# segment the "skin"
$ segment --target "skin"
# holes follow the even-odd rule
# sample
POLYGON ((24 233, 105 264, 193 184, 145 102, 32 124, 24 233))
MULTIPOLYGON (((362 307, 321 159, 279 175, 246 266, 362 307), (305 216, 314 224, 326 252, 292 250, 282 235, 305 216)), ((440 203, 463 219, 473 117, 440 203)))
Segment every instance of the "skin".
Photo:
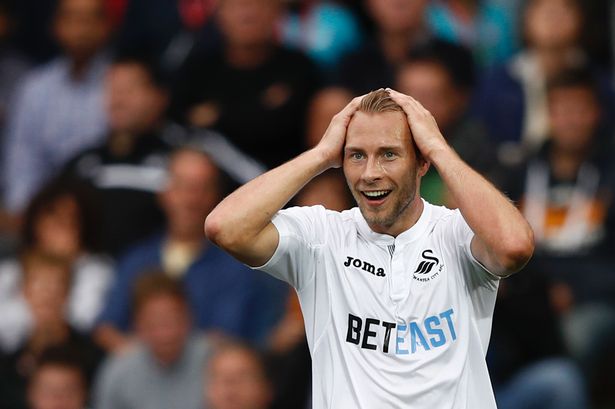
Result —
POLYGON ((38 216, 34 228, 37 247, 41 250, 62 257, 73 259, 81 252, 80 234, 81 228, 79 220, 79 216, 80 210, 77 202, 72 196, 65 196, 59 198, 42 212, 38 216))
MULTIPOLYGON (((372 145, 362 137, 360 145, 353 140, 353 129, 348 129, 361 101, 359 97, 354 99, 339 113, 335 115, 321 141, 317 146, 289 162, 264 174, 243 186, 223 200, 206 219, 205 232, 212 241, 242 261, 253 266, 261 265, 270 259, 277 247, 279 235, 271 219, 308 181, 325 170, 342 165, 347 136, 355 149, 364 150, 367 162, 367 174, 362 182, 355 175, 346 175, 356 193, 365 189, 371 173, 385 175, 382 155, 396 140, 394 134, 382 135, 371 129, 378 137, 378 143, 372 145)), ((462 161, 447 144, 431 114, 413 98, 389 89, 390 96, 403 110, 415 144, 425 160, 436 167, 466 221, 475 234, 471 246, 473 255, 495 274, 506 276, 518 271, 530 258, 534 250, 533 234, 527 222, 514 206, 494 187, 462 161)), ((410 205, 403 207, 408 194, 402 191, 403 182, 398 179, 398 170, 385 176, 378 183, 394 191, 393 200, 377 203, 359 203, 371 220, 371 226, 380 232, 394 236, 408 229, 416 222, 422 202, 415 196, 410 205), (397 212, 399 216, 393 221, 390 217, 397 212), (372 207, 367 210, 365 204, 372 207)), ((405 176, 424 173, 426 166, 408 158, 405 176)), ((410 192, 414 182, 405 182, 410 192)), ((357 124, 362 125, 361 115, 357 114, 357 124)), ((354 130, 370 131, 360 126, 354 130)))
POLYGON ((153 84, 148 73, 138 64, 122 64, 114 64, 107 73, 105 80, 106 104, 110 127, 114 132, 134 134, 139 134, 152 128, 156 125, 167 105, 167 98, 164 92, 153 84))
POLYGON ((56 365, 48 365, 38 369, 33 377, 28 392, 28 398, 31 409, 81 409, 85 407, 86 403, 86 393, 84 381, 80 372, 73 368, 56 365))
POLYGON ((187 304, 171 296, 164 294, 160 294, 152 297, 142 305, 136 315, 136 329, 137 335, 149 349, 158 362, 164 366, 172 365, 180 356, 182 352, 190 331, 190 320, 187 304))
POLYGON ((54 31, 56 38, 64 50, 72 58, 76 72, 107 43, 111 30, 110 25, 104 9, 104 3, 100 0, 64 0, 60 2, 54 23, 54 31))
POLYGON ((427 172, 428 165, 425 161, 417 159, 405 117, 401 112, 388 112, 376 114, 357 112, 349 124, 344 152, 343 169, 350 189, 363 215, 371 229, 377 232, 395 236, 404 231, 416 221, 420 215, 423 207, 422 201, 417 199, 419 195, 420 178, 427 172), (366 192, 385 191, 389 192, 383 199, 377 200, 367 197, 366 192))
POLYGON ((208 370, 208 382, 205 386, 206 401, 209 402, 209 407, 213 409, 264 409, 269 407, 273 397, 271 386, 265 376, 262 366, 251 353, 240 348, 233 348, 222 351, 212 358, 208 370))

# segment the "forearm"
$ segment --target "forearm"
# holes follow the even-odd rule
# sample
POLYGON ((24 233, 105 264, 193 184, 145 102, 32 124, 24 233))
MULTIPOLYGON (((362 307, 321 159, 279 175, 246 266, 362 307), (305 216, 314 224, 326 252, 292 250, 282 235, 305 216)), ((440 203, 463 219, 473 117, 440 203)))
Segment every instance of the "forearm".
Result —
POLYGON ((459 157, 450 147, 444 147, 433 152, 430 156, 431 161, 438 171, 464 218, 474 233, 476 242, 471 243, 474 256, 489 267, 504 275, 512 273, 521 268, 528 260, 533 250, 533 235, 530 227, 526 220, 516 208, 501 192, 464 162, 459 157))
POLYGON ((208 237, 223 247, 231 246, 239 241, 249 242, 268 226, 273 216, 306 184, 313 178, 330 167, 325 157, 317 149, 312 149, 284 164, 264 174, 245 184, 223 200, 210 214, 207 218, 205 228, 208 237))

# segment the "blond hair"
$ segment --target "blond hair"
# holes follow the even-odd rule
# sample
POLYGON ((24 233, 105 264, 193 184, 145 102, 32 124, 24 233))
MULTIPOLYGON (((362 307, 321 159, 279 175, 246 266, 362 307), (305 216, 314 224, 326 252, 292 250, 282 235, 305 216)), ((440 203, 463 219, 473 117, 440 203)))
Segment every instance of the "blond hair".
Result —
POLYGON ((388 112, 403 112, 403 108, 392 99, 387 91, 383 89, 379 89, 370 92, 362 98, 359 106, 358 111, 370 114, 388 112))

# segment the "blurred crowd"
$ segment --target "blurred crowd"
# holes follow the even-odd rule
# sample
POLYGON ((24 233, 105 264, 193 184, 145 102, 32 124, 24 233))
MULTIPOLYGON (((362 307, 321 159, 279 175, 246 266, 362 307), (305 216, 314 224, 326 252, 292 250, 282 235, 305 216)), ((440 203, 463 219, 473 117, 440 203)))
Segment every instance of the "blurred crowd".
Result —
MULTIPOLYGON (((615 407, 615 80, 615 7, 607 0, 109 0, 0 0, 0 409, 293 409, 310 407, 310 360, 298 299, 287 285, 242 265, 207 241, 202 228, 206 215, 227 192, 318 143, 332 116, 355 96, 386 86, 414 96, 433 114, 447 140, 466 161, 505 192, 518 205, 534 229, 538 250, 525 270, 501 282, 487 361, 500 409, 605 409, 615 407)), ((342 173, 333 169, 316 178, 297 195, 292 205, 320 205, 339 211, 353 206, 342 173)), ((435 169, 422 178, 422 195, 431 203, 455 207, 435 169)))

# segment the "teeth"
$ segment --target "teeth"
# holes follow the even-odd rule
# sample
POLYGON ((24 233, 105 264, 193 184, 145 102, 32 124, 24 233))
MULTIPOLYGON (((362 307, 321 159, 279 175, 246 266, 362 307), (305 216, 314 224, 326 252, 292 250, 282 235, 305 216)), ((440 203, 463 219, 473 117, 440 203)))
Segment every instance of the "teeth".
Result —
POLYGON ((368 191, 363 192, 366 196, 370 197, 375 198, 386 195, 389 192, 385 190, 381 190, 383 191, 372 191, 368 192, 368 191))

